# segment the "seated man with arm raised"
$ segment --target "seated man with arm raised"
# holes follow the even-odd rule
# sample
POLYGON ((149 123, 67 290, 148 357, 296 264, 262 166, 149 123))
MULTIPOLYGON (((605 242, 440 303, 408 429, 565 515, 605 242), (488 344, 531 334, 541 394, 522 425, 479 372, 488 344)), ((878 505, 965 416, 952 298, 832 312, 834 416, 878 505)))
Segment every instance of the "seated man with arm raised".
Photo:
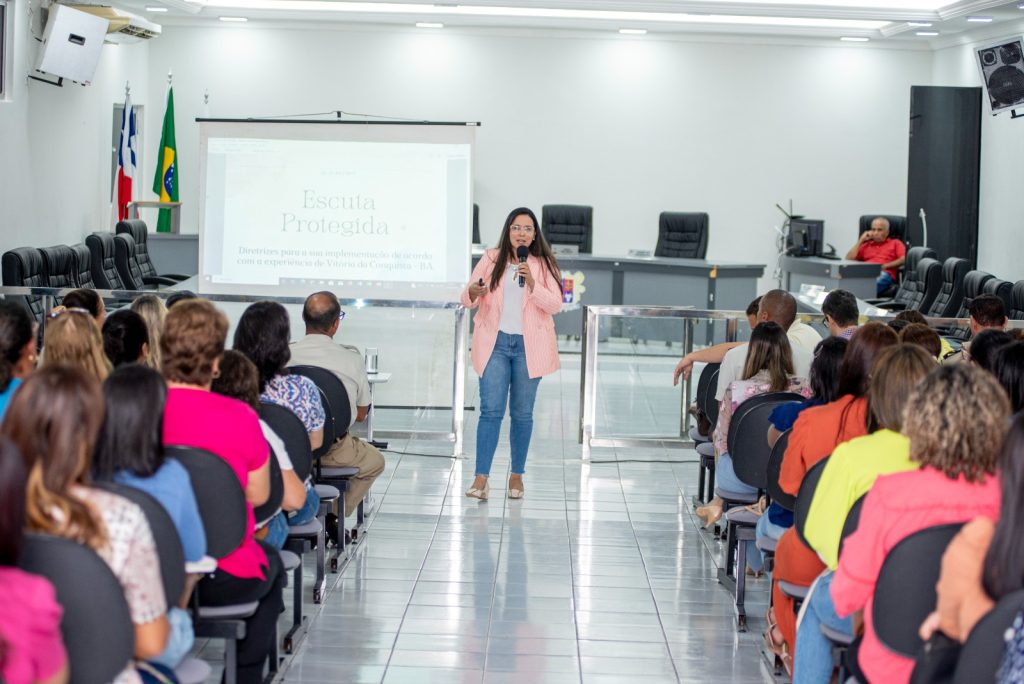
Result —
POLYGON ((849 250, 846 259, 878 264, 882 265, 882 271, 876 282, 876 294, 881 297, 898 280, 898 270, 905 262, 906 247, 902 240, 890 237, 890 225, 888 220, 883 217, 877 217, 872 222, 869 230, 863 233, 856 244, 849 250))

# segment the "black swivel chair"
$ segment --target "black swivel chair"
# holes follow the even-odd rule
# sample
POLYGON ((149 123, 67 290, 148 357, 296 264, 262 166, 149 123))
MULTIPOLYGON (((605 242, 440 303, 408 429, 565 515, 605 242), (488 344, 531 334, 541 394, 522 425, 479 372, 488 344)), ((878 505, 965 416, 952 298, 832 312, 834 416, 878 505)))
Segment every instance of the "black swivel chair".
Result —
POLYGON ((694 506, 703 505, 707 500, 707 495, 714 491, 714 452, 712 442, 715 418, 708 410, 712 402, 717 406, 714 396, 717 390, 717 383, 721 363, 711 363, 705 365, 698 379, 695 402, 708 418, 711 425, 711 434, 701 436, 696 427, 690 429, 690 437, 695 441, 695 449, 700 456, 699 469, 698 491, 693 500, 694 506))
MULTIPOLYGON (((984 286, 995 277, 985 271, 973 270, 967 273, 964 278, 963 296, 960 306, 955 315, 958 318, 967 318, 969 314, 969 308, 974 299, 984 293, 984 286)), ((971 337, 970 328, 965 326, 953 328, 948 331, 948 337, 963 341, 971 337)))
MULTIPOLYGON (((158 274, 148 252, 148 230, 144 221, 136 219, 117 222, 115 229, 116 234, 131 234, 135 244, 135 255, 145 283, 149 283, 148 278, 164 278, 178 283, 191 277, 183 274, 158 274)), ((154 279, 153 283, 158 283, 154 279)))
POLYGON ((75 259, 75 286, 79 288, 92 289, 96 289, 92 274, 91 253, 88 246, 84 243, 78 243, 71 246, 75 259))
MULTIPOLYGON (((38 249, 30 247, 22 247, 6 251, 0 259, 0 272, 2 272, 2 282, 4 286, 47 287, 42 255, 38 249)), ((41 322, 44 314, 41 295, 5 295, 9 299, 21 303, 37 322, 41 322)))
MULTIPOLYGON (((927 271, 923 272, 919 269, 920 262, 924 259, 935 259, 936 255, 933 249, 923 247, 912 247, 907 251, 903 278, 895 294, 891 300, 869 300, 882 308, 894 310, 914 309, 923 291, 927 289, 927 283, 921 278, 927 276, 927 271)), ((936 288, 940 285, 941 267, 935 272, 936 288)))
POLYGON ((1013 284, 1011 291, 1011 304, 1007 311, 1008 317, 1013 320, 1024 320, 1024 279, 1013 284))
MULTIPOLYGON (((66 245, 57 245, 39 249, 43 262, 43 268, 47 286, 53 288, 78 288, 77 275, 77 261, 74 250, 66 245)), ((55 298, 55 303, 59 304, 59 298, 55 298)))
POLYGON ((92 550, 84 545, 58 537, 29 533, 26 537, 19 567, 24 571, 43 576, 55 587, 57 600, 63 611, 61 630, 68 657, 72 684, 89 684, 112 681, 131 661, 134 651, 134 628, 122 585, 106 563, 92 550), (97 616, 102 616, 102 629, 97 629, 97 616))
POLYGON ((699 259, 705 258, 707 248, 709 227, 709 214, 705 212, 694 213, 676 212, 662 212, 659 217, 659 229, 658 240, 655 251, 655 256, 660 257, 699 259))
POLYGON ((97 232, 86 236, 85 243, 90 250, 92 279, 98 289, 121 290, 128 289, 123 282, 116 266, 115 257, 115 248, 114 235, 107 232, 97 232))
POLYGON ((1005 635, 1024 606, 1024 589, 1002 597, 993 609, 982 618, 971 631, 961 650, 953 678, 953 684, 976 684, 982 682, 994 682, 1005 652, 1005 635))
POLYGON ((549 243, 553 245, 557 244, 577 246, 579 253, 592 253, 593 211, 592 206, 576 205, 543 205, 542 210, 542 227, 543 233, 549 243))
MULTIPOLYGON (((793 510, 794 516, 794 528, 801 542, 809 546, 804 535, 804 531, 814 494, 829 457, 825 457, 811 467, 805 475, 801 483, 795 502, 793 510)), ((778 585, 783 593, 792 598, 797 606, 806 598, 810 587, 807 587, 779 580, 778 585)))
POLYGON ((1008 312, 1012 307, 1012 293, 1013 283, 993 277, 984 284, 983 290, 983 294, 997 296, 1003 301, 1005 309, 1008 312))
POLYGON ((942 283, 938 293, 928 309, 924 312, 927 317, 947 318, 954 317, 959 310, 964 296, 964 281, 969 268, 969 262, 965 259, 950 256, 942 265, 942 283))
POLYGON ((114 236, 115 254, 115 265, 123 283, 129 289, 135 290, 154 289, 162 285, 167 286, 174 286, 179 282, 168 278, 144 276, 136 256, 136 246, 131 235, 127 233, 119 233, 114 236))

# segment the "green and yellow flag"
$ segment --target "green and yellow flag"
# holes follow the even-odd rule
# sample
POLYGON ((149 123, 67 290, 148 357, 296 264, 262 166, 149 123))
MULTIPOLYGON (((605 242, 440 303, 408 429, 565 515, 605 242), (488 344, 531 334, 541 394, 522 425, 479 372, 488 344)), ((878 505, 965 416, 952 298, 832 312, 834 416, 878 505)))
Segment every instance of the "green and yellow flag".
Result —
MULTIPOLYGON (((157 157, 156 173, 153 185, 153 190, 159 197, 160 201, 179 201, 177 162, 174 123, 173 89, 169 86, 165 114, 157 157)), ((171 209, 160 209, 157 232, 171 232, 171 209)))

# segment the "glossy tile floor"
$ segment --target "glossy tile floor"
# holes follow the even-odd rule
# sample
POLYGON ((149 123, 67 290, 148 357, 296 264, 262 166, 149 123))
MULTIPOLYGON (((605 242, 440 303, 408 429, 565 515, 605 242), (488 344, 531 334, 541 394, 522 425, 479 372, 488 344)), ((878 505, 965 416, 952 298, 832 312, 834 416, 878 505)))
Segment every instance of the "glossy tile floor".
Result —
MULTIPOLYGON (((308 634, 280 674, 285 682, 588 682, 771 682, 759 651, 768 580, 750 581, 748 592, 749 633, 737 634, 731 596, 715 581, 723 546, 695 524, 689 500, 696 486, 695 452, 687 450, 594 450, 592 464, 582 463, 576 437, 579 395, 579 355, 563 355, 563 371, 540 382, 524 500, 505 499, 508 453, 506 435, 493 465, 491 498, 486 504, 463 496, 472 479, 476 412, 467 413, 467 459, 387 454, 388 469, 375 486, 375 506, 368 533, 340 574, 328 576, 330 590, 322 606, 313 606, 307 595, 308 634)), ((599 424, 603 434, 670 434, 679 424, 679 393, 670 386, 674 359, 626 356, 601 359, 599 424)), ((391 443, 399 451, 440 452, 440 445, 391 443)), ((215 660, 220 647, 213 641, 202 655, 215 660)), ((424 423, 444 419, 425 415, 424 423)))

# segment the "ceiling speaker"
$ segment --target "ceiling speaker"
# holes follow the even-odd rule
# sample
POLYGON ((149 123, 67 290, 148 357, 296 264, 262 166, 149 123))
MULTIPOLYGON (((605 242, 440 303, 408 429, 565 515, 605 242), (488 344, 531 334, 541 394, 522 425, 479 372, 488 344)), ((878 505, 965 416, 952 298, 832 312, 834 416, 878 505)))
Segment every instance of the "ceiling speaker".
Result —
POLYGON ((50 8, 36 70, 83 84, 90 84, 99 60, 108 25, 108 20, 59 4, 52 4, 50 8))
POLYGON ((1005 110, 1024 106, 1024 43, 1020 38, 994 45, 978 48, 976 53, 983 83, 987 92, 993 116, 1005 110))

